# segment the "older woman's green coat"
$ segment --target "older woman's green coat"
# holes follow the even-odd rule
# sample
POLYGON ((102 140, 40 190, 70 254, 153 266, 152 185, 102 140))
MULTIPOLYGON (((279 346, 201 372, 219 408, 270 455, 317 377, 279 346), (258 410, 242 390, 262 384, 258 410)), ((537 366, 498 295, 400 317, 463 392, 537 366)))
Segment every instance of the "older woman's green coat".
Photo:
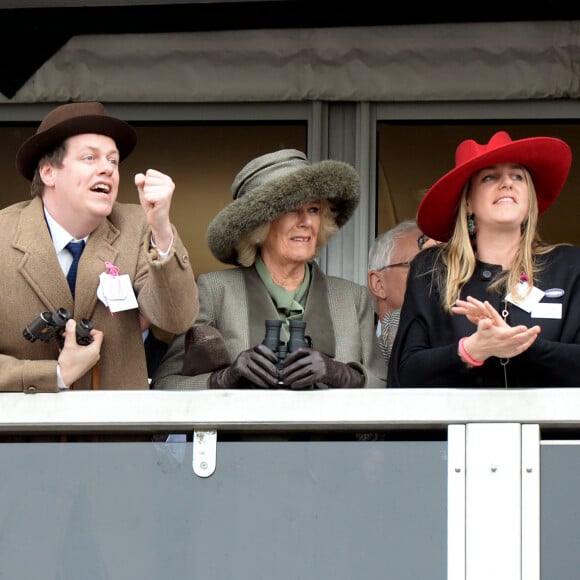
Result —
MULTIPOLYGON (((348 280, 323 274, 319 267, 313 262, 311 284, 303 318, 307 322, 306 333, 312 338, 313 348, 325 354, 359 369, 365 376, 364 387, 386 387, 386 367, 380 351, 375 331, 374 314, 367 287, 348 280)), ((220 332, 225 341, 230 360, 234 361, 238 354, 262 342, 265 334, 265 320, 279 318, 272 300, 254 267, 244 268, 239 267, 205 274, 198 276, 200 311, 195 324, 209 324, 220 332)), ((199 389, 208 388, 209 373, 202 373, 192 376, 182 374, 185 343, 185 333, 174 338, 167 354, 157 371, 152 386, 156 389, 199 389)), ((326 385, 316 385, 322 389, 326 385)))

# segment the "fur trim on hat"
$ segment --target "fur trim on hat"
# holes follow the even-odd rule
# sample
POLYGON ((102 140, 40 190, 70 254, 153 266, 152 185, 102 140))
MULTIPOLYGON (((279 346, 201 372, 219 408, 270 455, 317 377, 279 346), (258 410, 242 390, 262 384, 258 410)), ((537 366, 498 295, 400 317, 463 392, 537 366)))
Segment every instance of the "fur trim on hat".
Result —
POLYGON ((277 175, 272 179, 246 191, 243 195, 226 206, 209 224, 206 235, 208 246, 215 257, 223 263, 238 265, 236 248, 243 238, 260 226, 309 202, 325 199, 329 201, 332 210, 336 215, 335 219, 338 226, 342 227, 354 213, 360 199, 360 179, 356 170, 348 163, 331 160, 327 160, 312 164, 306 161, 299 167, 281 176, 277 175))

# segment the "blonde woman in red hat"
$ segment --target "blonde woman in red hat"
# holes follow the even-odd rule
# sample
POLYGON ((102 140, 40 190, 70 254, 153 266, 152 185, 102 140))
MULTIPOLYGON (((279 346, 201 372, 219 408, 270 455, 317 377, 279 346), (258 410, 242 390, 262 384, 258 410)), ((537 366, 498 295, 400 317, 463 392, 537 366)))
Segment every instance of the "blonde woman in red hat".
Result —
POLYGON ((194 321, 198 311, 197 287, 186 250, 168 217, 175 185, 170 177, 152 168, 134 177, 140 203, 122 204, 117 201, 120 174, 119 165, 132 151, 136 143, 136 131, 126 122, 109 115, 99 102, 78 102, 58 106, 47 114, 34 134, 21 145, 16 156, 16 168, 31 184, 32 199, 4 208, 0 213, 0 244, 3 261, 3 284, 6 291, 0 301, 0 391, 55 392, 66 389, 149 389, 148 375, 139 314, 149 322, 170 333, 184 332, 194 321), (81 321, 92 338, 83 337, 79 345, 75 335, 81 321))
POLYGON ((568 176, 572 157, 570 147, 559 138, 539 137, 514 140, 505 132, 497 132, 486 145, 468 139, 457 147, 455 168, 438 180, 426 193, 418 209, 417 222, 425 234, 444 243, 421 252, 412 263, 400 323, 389 367, 388 384, 395 387, 523 387, 578 386, 580 366, 580 249, 567 244, 550 245, 542 241, 538 233, 538 218, 557 198, 568 176))
POLYGON ((355 168, 343 162, 327 160, 312 164, 302 152, 294 149, 285 149, 261 155, 247 163, 236 176, 231 187, 234 200, 218 213, 208 226, 206 237, 212 254, 230 268, 198 276, 200 315, 191 331, 174 339, 153 380, 153 389, 276 388, 301 389, 385 387, 385 370, 374 329, 374 312, 367 287, 348 280, 324 274, 316 263, 316 257, 327 242, 351 217, 359 202, 360 180, 355 168), (311 341, 297 341, 295 349, 288 344, 293 323, 306 323, 302 337, 310 336, 311 341), (280 325, 272 339, 265 344, 267 319, 280 325))

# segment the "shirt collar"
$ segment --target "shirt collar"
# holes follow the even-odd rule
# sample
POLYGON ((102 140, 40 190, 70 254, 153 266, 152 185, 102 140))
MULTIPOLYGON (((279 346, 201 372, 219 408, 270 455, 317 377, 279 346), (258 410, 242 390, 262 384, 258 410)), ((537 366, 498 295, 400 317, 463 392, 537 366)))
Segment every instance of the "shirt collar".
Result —
MULTIPOLYGON (((63 250, 70 241, 80 241, 75 238, 60 225, 55 220, 44 206, 44 213, 54 246, 57 253, 63 250)), ((87 235, 83 240, 87 241, 88 237, 87 235)))

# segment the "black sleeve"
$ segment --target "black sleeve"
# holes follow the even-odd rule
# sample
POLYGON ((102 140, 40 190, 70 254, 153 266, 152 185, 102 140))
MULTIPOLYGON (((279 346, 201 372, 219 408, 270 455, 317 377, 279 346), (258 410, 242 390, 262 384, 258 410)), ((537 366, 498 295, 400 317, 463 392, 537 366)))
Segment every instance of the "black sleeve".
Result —
POLYGON ((411 265, 403 306, 401 312, 400 323, 389 362, 388 379, 388 387, 428 387, 469 386, 471 380, 469 372, 457 354, 457 342, 456 333, 460 333, 469 334, 474 330, 465 319, 454 321, 452 315, 445 313, 441 305, 440 296, 431 273, 437 250, 433 248, 420 253, 411 265))

